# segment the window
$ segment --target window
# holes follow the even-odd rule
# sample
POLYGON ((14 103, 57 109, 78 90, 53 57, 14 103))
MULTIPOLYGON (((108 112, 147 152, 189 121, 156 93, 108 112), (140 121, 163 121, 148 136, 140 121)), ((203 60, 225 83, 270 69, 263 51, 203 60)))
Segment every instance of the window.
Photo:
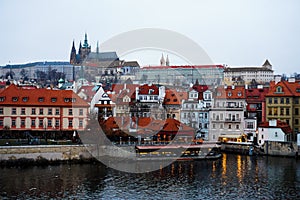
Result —
POLYGON ((39 127, 43 127, 43 119, 39 119, 39 127))
POLYGON ((274 104, 277 104, 278 103, 278 99, 276 98, 274 98, 274 104))
POLYGON ((290 115, 290 113, 289 110, 290 112, 289 108, 286 108, 286 115, 290 115))
POLYGON ((231 129, 231 124, 229 124, 228 127, 228 129, 231 129))
POLYGON ((280 98, 280 104, 284 104, 284 98, 280 98))
POLYGON ((279 85, 276 89, 277 94, 278 93, 281 93, 282 91, 282 87, 280 86, 279 85))
POLYGON ((298 125, 299 123, 299 119, 295 119, 295 124, 298 125))
POLYGON ((27 102, 28 101, 28 97, 23 97, 22 100, 23 102, 27 102))
POLYGON ((18 101, 18 97, 12 97, 12 101, 15 102, 17 102, 18 101))
POLYGON ((16 115, 16 108, 12 108, 12 112, 11 113, 12 115, 16 115))
POLYGON ((242 94, 239 90, 238 95, 239 97, 243 95, 242 94))
POLYGON ((220 129, 223 129, 223 124, 220 124, 220 129))
POLYGON ((43 115, 43 108, 40 108, 39 110, 39 114, 42 115, 43 115))
POLYGON ((60 119, 56 119, 55 122, 55 126, 58 127, 59 127, 59 123, 60 125, 59 120, 60 119))
POLYGON ((239 129, 239 125, 236 125, 236 129, 239 129))
POLYGON ((60 114, 60 112, 58 108, 55 109, 55 114, 58 115, 60 114))
POLYGON ((44 97, 39 97, 38 100, 40 102, 44 102, 44 97))
POLYGON ((3 102, 5 99, 5 97, 0 97, 0 102, 3 102))
POLYGON ((289 104, 291 102, 289 100, 291 99, 287 98, 286 99, 286 104, 289 104))
POLYGON ((48 119, 48 127, 52 127, 52 119, 48 119))
POLYGON ((25 119, 21 119, 21 127, 24 127, 25 125, 25 119))
POLYGON ((272 98, 268 98, 269 105, 270 104, 272 104, 272 98))
POLYGON ((16 120, 14 119, 12 119, 11 124, 12 127, 15 127, 16 125, 16 120))
POLYGON ((32 110, 31 114, 34 115, 36 114, 36 109, 34 108, 32 108, 32 110))
POLYGON ((3 108, 0 108, 0 115, 3 115, 3 108))
POLYGON ((280 108, 280 115, 284 115, 284 108, 280 108))
POLYGON ((297 96, 294 101, 295 101, 295 104, 299 104, 299 98, 297 96))
POLYGON ((21 115, 25 115, 25 108, 21 108, 21 115))
POLYGON ((48 115, 52 115, 52 108, 48 108, 48 115))
POLYGON ((277 112, 277 108, 278 107, 274 108, 274 114, 275 116, 279 114, 277 112))
POLYGON ((83 114, 83 109, 79 109, 79 115, 82 116, 83 114))
POLYGON ((214 129, 216 128, 216 127, 214 123, 212 125, 213 130, 214 129))
POLYGON ((247 124, 246 128, 249 129, 254 129, 254 122, 247 122, 247 124))
POLYGON ((31 126, 34 127, 37 125, 34 123, 36 123, 35 119, 32 119, 31 122, 31 126))
POLYGON ((68 127, 69 125, 69 127, 73 127, 73 120, 71 119, 69 119, 68 127))
POLYGON ((299 115, 299 108, 295 108, 295 115, 299 115))
POLYGON ((264 139, 264 135, 262 133, 261 138, 264 139))
POLYGON ((232 94, 231 92, 228 92, 228 95, 229 97, 233 95, 232 94))
POLYGON ((79 121, 79 127, 81 127, 82 129, 83 125, 83 120, 81 118, 79 121))
POLYGON ((51 100, 52 104, 53 103, 57 101, 57 98, 52 97, 51 100))
POLYGON ((2 128, 3 124, 3 119, 0 119, 0 125, 2 128))
POLYGON ((73 115, 73 110, 71 109, 69 109, 68 112, 69 115, 73 115))
POLYGON ((275 137, 278 137, 278 133, 276 131, 275 133, 275 137))

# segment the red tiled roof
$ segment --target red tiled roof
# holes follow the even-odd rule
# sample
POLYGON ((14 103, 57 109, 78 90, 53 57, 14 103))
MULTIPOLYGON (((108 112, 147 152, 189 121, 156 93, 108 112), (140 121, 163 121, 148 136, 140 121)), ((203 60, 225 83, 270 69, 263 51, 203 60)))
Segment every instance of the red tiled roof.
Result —
POLYGON ((0 101, 0 105, 8 105, 31 106, 49 106, 70 107, 89 107, 89 105, 76 94, 71 90, 57 90, 41 88, 29 89, 24 89, 13 84, 0 93, 0 97, 4 97, 4 101, 0 101))
POLYGON ((216 93, 215 98, 218 99, 245 99, 245 87, 243 86, 235 86, 233 90, 232 86, 228 86, 227 88, 224 88, 224 86, 220 86, 216 89, 216 93), (218 95, 219 94, 221 95, 218 95))
POLYGON ((285 81, 281 81, 276 84, 272 85, 274 86, 270 88, 270 89, 266 96, 270 97, 274 96, 275 97, 296 96, 300 96, 300 81, 291 82, 285 81), (282 89, 282 92, 278 92, 277 89, 279 87, 283 88, 282 89))
POLYGON ((279 120, 275 120, 277 121, 277 125, 276 127, 272 126, 269 126, 269 122, 267 121, 268 122, 264 122, 260 123, 258 127, 265 128, 280 128, 287 134, 289 134, 293 132, 289 125, 285 122, 279 120))
POLYGON ((153 95, 157 95, 159 94, 159 90, 157 86, 153 84, 151 85, 146 84, 139 86, 139 95, 146 95, 150 94, 150 89, 151 90, 153 90, 151 93, 153 95))
POLYGON ((180 96, 180 95, 176 90, 166 89, 165 94, 164 100, 163 104, 166 105, 180 105, 182 100, 183 95, 180 96))
POLYGON ((246 96, 247 102, 253 103, 256 102, 261 102, 265 101, 265 95, 269 92, 269 88, 265 87, 261 89, 255 88, 247 89, 246 92, 246 96))

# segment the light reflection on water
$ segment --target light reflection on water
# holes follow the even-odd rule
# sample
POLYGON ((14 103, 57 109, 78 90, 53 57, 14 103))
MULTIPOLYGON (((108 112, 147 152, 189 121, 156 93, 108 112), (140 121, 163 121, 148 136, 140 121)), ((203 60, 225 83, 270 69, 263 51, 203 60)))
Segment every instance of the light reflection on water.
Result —
POLYGON ((33 167, 21 169, 15 168, 10 169, 6 168, 1 168, 0 179, 0 199, 8 197, 25 199, 36 198, 105 199, 211 199, 300 199, 300 162, 292 158, 260 157, 253 157, 238 155, 224 154, 222 159, 215 161, 184 161, 176 162, 166 167, 153 172, 141 174, 133 174, 117 171, 106 167, 100 164, 84 164, 64 165, 41 167, 33 167))

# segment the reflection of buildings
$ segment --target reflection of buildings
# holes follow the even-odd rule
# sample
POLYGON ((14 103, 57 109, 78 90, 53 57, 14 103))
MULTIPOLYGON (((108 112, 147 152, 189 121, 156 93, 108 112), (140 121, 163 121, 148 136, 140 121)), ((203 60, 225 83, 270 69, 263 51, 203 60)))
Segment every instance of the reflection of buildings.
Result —
POLYGON ((274 80, 274 71, 272 70, 272 66, 268 60, 266 60, 264 64, 260 67, 226 67, 224 70, 224 83, 228 85, 234 85, 232 84, 242 85, 247 84, 249 85, 254 79, 256 83, 261 84, 269 83, 270 81, 274 80))

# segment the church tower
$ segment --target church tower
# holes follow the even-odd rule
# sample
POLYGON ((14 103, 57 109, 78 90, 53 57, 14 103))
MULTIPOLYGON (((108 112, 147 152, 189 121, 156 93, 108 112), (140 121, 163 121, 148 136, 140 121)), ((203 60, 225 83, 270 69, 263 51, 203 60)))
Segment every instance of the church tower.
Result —
POLYGON ((76 58, 76 52, 74 40, 73 41, 70 57, 70 64, 74 65, 75 64, 77 63, 76 58))
POLYGON ((81 54, 80 58, 81 56, 81 61, 83 61, 88 55, 91 51, 91 47, 88 43, 87 35, 85 32, 85 37, 83 45, 81 49, 80 56, 81 54))
POLYGON ((166 64, 163 54, 162 55, 162 56, 160 60, 160 64, 161 66, 165 66, 166 64))

